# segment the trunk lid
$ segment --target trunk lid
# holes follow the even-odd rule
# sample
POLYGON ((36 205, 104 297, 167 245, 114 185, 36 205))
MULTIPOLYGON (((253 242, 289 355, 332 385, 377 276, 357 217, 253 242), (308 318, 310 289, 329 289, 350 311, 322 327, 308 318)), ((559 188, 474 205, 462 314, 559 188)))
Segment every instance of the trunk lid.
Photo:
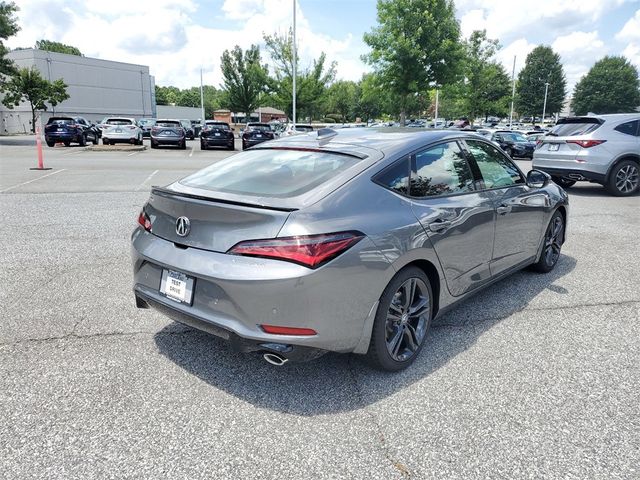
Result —
POLYGON ((152 222, 152 234, 179 245, 224 253, 238 242, 249 239, 275 238, 289 216, 291 209, 280 209, 266 208, 261 206, 207 197, 160 188, 154 188, 147 204, 144 209, 152 222), (189 220, 190 228, 187 235, 183 236, 178 235, 176 227, 178 218, 185 216, 189 220))

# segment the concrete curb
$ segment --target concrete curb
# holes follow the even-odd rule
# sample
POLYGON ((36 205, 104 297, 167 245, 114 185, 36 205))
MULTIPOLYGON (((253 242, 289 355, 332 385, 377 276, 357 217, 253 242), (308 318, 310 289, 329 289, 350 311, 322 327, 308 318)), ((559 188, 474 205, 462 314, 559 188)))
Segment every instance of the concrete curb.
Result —
POLYGON ((123 144, 125 145, 93 145, 86 148, 85 150, 92 151, 120 151, 124 152, 137 151, 143 151, 147 149, 147 147, 143 145, 129 145, 123 144))

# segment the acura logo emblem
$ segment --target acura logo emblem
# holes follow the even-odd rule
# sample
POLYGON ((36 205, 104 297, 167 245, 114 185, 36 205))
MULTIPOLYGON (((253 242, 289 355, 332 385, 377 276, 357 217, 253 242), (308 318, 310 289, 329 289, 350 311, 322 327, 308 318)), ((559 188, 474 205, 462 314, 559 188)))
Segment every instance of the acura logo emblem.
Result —
POLYGON ((181 237, 185 237, 189 234, 190 230, 190 222, 188 218, 184 216, 180 216, 176 221, 176 231, 177 235, 181 237))

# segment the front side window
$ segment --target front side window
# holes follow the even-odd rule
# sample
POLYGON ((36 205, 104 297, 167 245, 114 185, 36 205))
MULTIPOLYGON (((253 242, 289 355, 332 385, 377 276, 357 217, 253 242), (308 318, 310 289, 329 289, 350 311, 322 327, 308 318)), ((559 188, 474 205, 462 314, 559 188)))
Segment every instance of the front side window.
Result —
POLYGON ((474 190, 474 181, 473 176, 464 154, 456 142, 447 142, 415 154, 415 172, 411 179, 410 194, 414 197, 424 197, 453 194, 469 192, 474 190))
POLYGON ((524 183, 522 176, 517 167, 494 147, 486 143, 473 140, 466 140, 468 149, 474 158, 482 175, 486 188, 490 189, 510 186, 524 183))
POLYGON ((636 120, 634 121, 626 122, 619 125, 614 129, 617 131, 629 135, 636 136, 640 136, 640 132, 639 128, 640 120, 636 120))

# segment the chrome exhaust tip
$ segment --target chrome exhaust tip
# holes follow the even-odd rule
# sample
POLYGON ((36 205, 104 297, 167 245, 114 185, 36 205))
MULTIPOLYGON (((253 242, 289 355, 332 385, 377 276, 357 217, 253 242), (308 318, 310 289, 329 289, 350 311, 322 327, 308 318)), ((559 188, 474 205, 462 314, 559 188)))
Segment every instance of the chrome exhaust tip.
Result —
POLYGON ((267 362, 273 365, 277 366, 281 366, 285 364, 288 360, 287 358, 275 353, 269 353, 271 352, 267 353, 263 353, 263 359, 267 362))

